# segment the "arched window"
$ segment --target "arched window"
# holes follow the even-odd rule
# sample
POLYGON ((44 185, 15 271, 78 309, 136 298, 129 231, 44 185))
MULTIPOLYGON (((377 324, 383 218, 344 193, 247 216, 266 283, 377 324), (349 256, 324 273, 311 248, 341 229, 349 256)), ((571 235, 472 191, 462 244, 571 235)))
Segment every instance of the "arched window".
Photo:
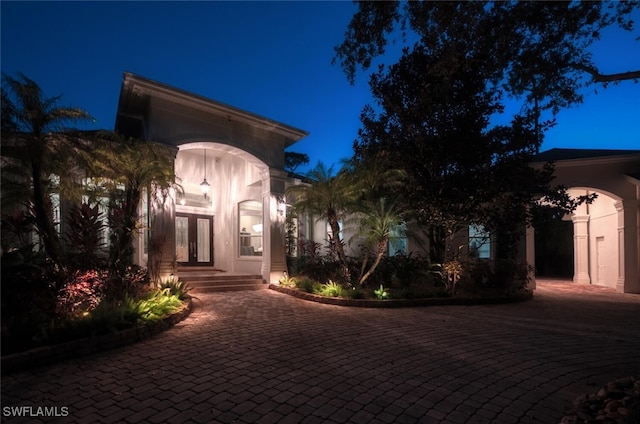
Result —
POLYGON ((261 256, 263 249, 263 220, 262 205, 259 201, 250 200, 239 203, 238 211, 239 211, 238 223, 239 233, 239 256, 261 256))

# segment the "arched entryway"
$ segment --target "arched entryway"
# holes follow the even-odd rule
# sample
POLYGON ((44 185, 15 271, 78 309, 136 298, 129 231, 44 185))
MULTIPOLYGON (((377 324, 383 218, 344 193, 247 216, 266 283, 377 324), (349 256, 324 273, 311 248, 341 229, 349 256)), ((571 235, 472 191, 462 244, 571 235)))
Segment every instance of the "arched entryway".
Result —
MULTIPOLYGON (((624 151, 561 149, 553 149, 537 156, 538 161, 531 166, 539 166, 548 161, 555 161, 555 183, 569 187, 568 194, 574 198, 595 193, 598 197, 590 204, 582 204, 569 216, 558 217, 545 228, 536 229, 536 245, 536 270, 540 259, 541 275, 549 271, 549 261, 558 261, 559 251, 566 260, 571 241, 573 253, 571 277, 575 283, 599 285, 614 288, 619 292, 640 293, 640 151, 624 151), (548 251, 542 252, 548 246, 548 251)), ((561 269, 563 276, 567 276, 567 267, 561 269)))
POLYGON ((621 204, 621 199, 613 194, 591 188, 570 188, 567 193, 574 198, 595 193, 598 197, 590 204, 585 203, 579 206, 570 217, 573 225, 573 236, 574 264, 573 281, 577 283, 592 284, 616 288, 624 274, 624 259, 620 254, 619 237, 623 236, 624 227, 619 229, 619 219, 618 214, 623 212, 616 205, 621 204))
POLYGON ((209 141, 186 141, 177 144, 179 148, 175 163, 176 176, 184 192, 176 201, 176 255, 180 265, 214 266, 218 269, 233 273, 262 274, 264 255, 262 247, 269 236, 262 230, 270 225, 264 225, 263 196, 270 188, 269 168, 253 155, 236 147, 209 141), (254 255, 249 255, 241 248, 248 238, 254 245, 254 255), (253 225, 247 227, 245 222, 250 212, 253 225), (212 257, 208 258, 209 244, 212 257), (247 211, 247 205, 251 205, 251 210, 247 211), (205 253, 200 255, 203 248, 205 253))

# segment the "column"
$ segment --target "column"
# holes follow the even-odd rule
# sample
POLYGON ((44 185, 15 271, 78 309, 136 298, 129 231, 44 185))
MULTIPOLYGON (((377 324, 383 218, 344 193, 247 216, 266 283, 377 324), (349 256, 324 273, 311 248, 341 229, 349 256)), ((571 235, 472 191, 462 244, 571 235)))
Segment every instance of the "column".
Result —
POLYGON ((617 230, 618 238, 618 275, 616 283, 616 291, 623 293, 640 293, 640 272, 638 268, 640 260, 639 233, 640 206, 638 200, 625 200, 615 202, 618 220, 617 230))
POLYGON ((589 267, 589 242, 588 238, 589 234, 588 229, 589 215, 573 215, 572 219, 574 226, 574 275, 573 280, 575 283, 586 284, 590 284, 589 267))
POLYGON ((535 261, 535 228, 531 226, 527 226, 526 230, 525 241, 526 263, 528 267, 528 275, 529 279, 528 288, 532 290, 536 289, 535 261))
POLYGON ((284 197, 286 172, 272 169, 263 174, 262 184, 263 188, 263 226, 264 230, 263 235, 263 259, 261 273, 263 278, 269 283, 276 283, 287 269, 285 247, 285 213, 286 213, 284 197))

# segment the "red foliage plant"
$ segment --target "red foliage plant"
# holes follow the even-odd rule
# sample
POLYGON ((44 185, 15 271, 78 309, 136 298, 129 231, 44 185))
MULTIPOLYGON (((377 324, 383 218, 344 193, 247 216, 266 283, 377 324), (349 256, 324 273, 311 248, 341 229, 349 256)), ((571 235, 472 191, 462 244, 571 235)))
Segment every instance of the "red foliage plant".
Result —
POLYGON ((73 318, 79 318, 86 315, 98 306, 101 301, 107 276, 105 272, 92 270, 86 271, 76 271, 62 288, 59 293, 57 298, 56 311, 61 316, 73 318))

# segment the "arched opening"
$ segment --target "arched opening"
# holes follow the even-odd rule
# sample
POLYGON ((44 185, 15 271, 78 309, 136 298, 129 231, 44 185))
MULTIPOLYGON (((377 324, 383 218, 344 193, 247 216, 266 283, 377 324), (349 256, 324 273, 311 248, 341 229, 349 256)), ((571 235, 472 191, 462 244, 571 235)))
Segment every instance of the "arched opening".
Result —
POLYGON ((535 251, 536 275, 544 277, 570 279, 577 283, 599 285, 613 288, 617 287, 620 271, 624 265, 619 249, 619 240, 621 228, 619 228, 619 211, 617 205, 620 199, 616 196, 603 190, 587 187, 573 187, 568 190, 568 194, 573 198, 594 193, 598 196, 591 204, 582 204, 570 216, 551 212, 536 222, 535 251))
POLYGON ((535 253, 536 275, 543 278, 565 279, 569 280, 573 278, 574 271, 573 256, 574 258, 573 241, 573 224, 569 216, 548 211, 542 214, 536 221, 535 226, 535 253))
MULTIPOLYGON (((249 215, 262 222, 262 200, 265 189, 264 182, 269 175, 269 168, 253 155, 236 147, 210 141, 196 141, 184 144, 180 144, 175 163, 176 177, 183 190, 183 194, 176 199, 175 215, 176 219, 176 256, 180 265, 212 266, 216 269, 230 273, 253 274, 260 274, 262 266, 262 233, 251 237, 249 247, 254 247, 254 255, 240 254, 244 239, 239 235, 247 224, 241 220, 247 220, 249 215), (210 258, 200 253, 201 248, 207 248, 211 245, 211 258, 207 263, 203 260, 210 258), (204 192, 201 185, 206 178, 208 185, 208 192, 204 192), (203 224, 206 218, 210 218, 210 227, 203 224), (252 203, 242 203, 247 199, 253 199, 252 203), (247 205, 251 206, 250 212, 247 205)), ((255 223, 250 228, 254 232, 255 223)))

